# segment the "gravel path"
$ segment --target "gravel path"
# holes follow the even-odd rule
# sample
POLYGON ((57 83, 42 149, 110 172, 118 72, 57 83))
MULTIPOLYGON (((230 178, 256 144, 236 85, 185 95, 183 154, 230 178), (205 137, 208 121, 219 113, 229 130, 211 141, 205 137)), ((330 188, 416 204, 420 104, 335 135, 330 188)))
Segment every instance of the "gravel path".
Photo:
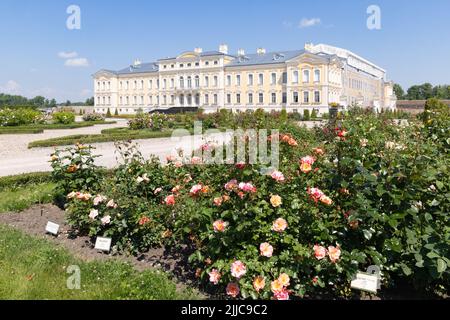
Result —
MULTIPOLYGON (((56 148, 64 148, 64 146, 58 147, 36 148, 28 149, 28 144, 33 141, 57 137, 79 134, 96 134, 101 133, 101 130, 109 128, 124 127, 127 125, 127 120, 119 120, 116 124, 104 125, 96 125, 92 127, 64 130, 46 130, 40 134, 6 135, 0 135, 0 176, 5 176, 33 172, 51 171, 51 167, 49 162, 50 156, 56 148)), ((147 158, 151 155, 156 155, 163 161, 168 154, 175 154, 176 150, 181 148, 187 152, 199 147, 205 140, 199 136, 190 136, 179 138, 158 138, 142 140, 136 140, 143 155, 147 158)), ((114 143, 111 142, 91 144, 96 148, 94 153, 102 156, 96 159, 96 164, 110 168, 117 165, 114 143)), ((221 134, 211 136, 211 140, 221 143, 227 139, 221 134)))

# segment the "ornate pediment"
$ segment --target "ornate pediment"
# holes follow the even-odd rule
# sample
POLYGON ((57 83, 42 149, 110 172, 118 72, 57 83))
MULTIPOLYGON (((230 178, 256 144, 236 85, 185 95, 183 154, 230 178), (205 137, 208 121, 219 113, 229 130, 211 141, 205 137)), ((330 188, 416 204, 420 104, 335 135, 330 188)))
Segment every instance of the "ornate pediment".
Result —
POLYGON ((102 69, 92 75, 94 79, 95 78, 110 78, 115 76, 115 73, 111 71, 102 69))
POLYGON ((306 52, 303 53, 287 61, 287 64, 298 64, 302 63, 313 64, 321 64, 326 63, 329 61, 324 57, 322 57, 316 54, 306 52))

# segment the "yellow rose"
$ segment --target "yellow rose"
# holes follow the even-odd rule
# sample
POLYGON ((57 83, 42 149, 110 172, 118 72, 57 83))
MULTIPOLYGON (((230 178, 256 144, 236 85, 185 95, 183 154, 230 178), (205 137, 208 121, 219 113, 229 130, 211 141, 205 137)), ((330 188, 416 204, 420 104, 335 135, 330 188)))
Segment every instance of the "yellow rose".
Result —
POLYGON ((272 195, 270 199, 270 203, 271 203, 273 207, 278 207, 282 204, 282 200, 280 196, 278 195, 272 195))

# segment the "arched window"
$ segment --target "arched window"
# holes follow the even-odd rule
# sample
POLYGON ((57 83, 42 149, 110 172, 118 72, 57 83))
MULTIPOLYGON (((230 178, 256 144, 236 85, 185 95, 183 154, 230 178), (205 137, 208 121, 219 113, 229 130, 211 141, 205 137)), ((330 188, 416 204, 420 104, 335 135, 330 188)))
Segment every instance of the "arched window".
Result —
POLYGON ((200 105, 200 94, 196 94, 195 97, 195 105, 200 105))
POLYGON ((309 70, 303 70, 303 81, 304 83, 308 83, 310 81, 309 78, 309 70))
POLYGON ((187 97, 187 104, 190 105, 192 104, 192 96, 190 93, 187 97))
POLYGON ((180 77, 180 87, 183 88, 184 88, 184 77, 180 77))
POLYGON ((184 95, 180 95, 179 99, 180 103, 180 105, 184 105, 184 95))
POLYGON ((190 76, 188 76, 187 81, 187 87, 190 88, 192 87, 192 80, 190 76))
POLYGON ((209 77, 207 76, 205 76, 205 87, 209 87, 209 77))

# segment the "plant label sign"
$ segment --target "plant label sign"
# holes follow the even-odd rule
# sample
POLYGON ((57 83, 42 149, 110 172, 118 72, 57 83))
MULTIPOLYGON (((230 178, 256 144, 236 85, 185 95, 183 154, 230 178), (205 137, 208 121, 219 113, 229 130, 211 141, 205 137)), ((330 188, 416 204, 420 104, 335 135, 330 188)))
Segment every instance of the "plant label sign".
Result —
POLYGON ((372 275, 365 273, 361 272, 357 272, 356 276, 355 277, 351 282, 351 288, 369 292, 374 293, 378 292, 377 291, 379 280, 377 275, 372 275))
POLYGON ((58 236, 59 228, 60 226, 58 224, 48 221, 47 225, 46 226, 46 232, 56 236, 57 234, 58 236))
POLYGON ((98 237, 96 238, 95 249, 107 252, 109 252, 111 247, 111 243, 112 239, 110 238, 98 237))

